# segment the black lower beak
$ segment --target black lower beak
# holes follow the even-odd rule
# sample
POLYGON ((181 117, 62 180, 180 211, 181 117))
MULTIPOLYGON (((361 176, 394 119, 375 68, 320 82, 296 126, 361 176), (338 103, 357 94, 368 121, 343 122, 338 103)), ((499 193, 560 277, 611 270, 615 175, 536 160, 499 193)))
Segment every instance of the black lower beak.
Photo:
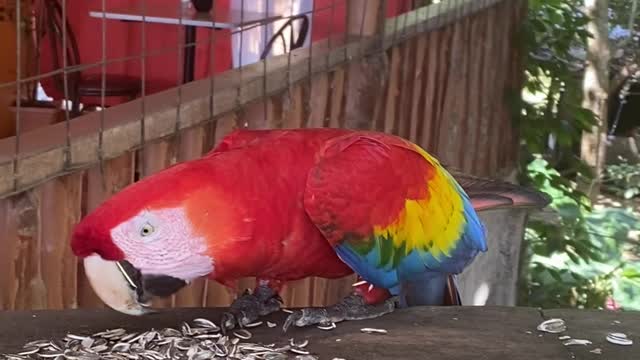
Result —
POLYGON ((140 303, 147 303, 152 296, 159 297, 167 297, 172 295, 188 284, 186 281, 167 275, 142 275, 140 271, 127 261, 121 261, 120 264, 129 281, 131 287, 135 289, 140 303))
POLYGON ((167 297, 174 294, 182 288, 188 284, 185 281, 177 278, 165 275, 142 275, 142 282, 144 293, 159 297, 167 297))

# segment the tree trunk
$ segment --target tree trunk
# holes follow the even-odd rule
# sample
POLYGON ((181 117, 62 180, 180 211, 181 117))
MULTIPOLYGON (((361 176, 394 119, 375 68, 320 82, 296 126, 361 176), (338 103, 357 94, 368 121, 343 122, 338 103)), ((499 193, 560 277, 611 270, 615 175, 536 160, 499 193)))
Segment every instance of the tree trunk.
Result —
POLYGON ((597 118, 597 122, 592 128, 590 132, 583 132, 581 148, 581 157, 592 170, 594 178, 588 183, 582 184, 582 190, 593 200, 599 193, 606 152, 607 110, 607 104, 609 85, 608 69, 610 54, 608 35, 608 0, 584 0, 586 15, 592 19, 587 25, 587 29, 592 35, 587 44, 587 63, 585 68, 583 84, 583 107, 594 112, 597 118))

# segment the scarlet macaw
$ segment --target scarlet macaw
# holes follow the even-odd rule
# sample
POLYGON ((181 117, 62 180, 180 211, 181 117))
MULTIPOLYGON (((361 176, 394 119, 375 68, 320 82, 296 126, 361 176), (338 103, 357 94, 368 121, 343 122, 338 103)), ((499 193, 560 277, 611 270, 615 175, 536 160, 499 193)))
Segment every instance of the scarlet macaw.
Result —
POLYGON ((139 315, 149 311, 145 305, 152 296, 167 297, 198 277, 206 277, 233 288, 237 280, 244 277, 257 277, 256 289, 236 298, 223 322, 229 327, 253 321, 280 308, 279 290, 283 283, 311 276, 337 278, 356 273, 362 281, 349 296, 337 304, 326 308, 310 308, 290 314, 285 326, 301 326, 375 317, 392 311, 397 306, 461 304, 454 277, 469 265, 479 252, 487 251, 485 229, 476 211, 501 207, 544 207, 550 202, 544 194, 507 183, 462 176, 460 183, 432 156, 418 146, 404 139, 383 133, 337 129, 301 129, 297 130, 238 130, 225 137, 220 145, 202 158, 178 164, 132 184, 106 201, 76 225, 70 244, 75 255, 84 259, 85 272, 97 295, 110 307, 124 313, 139 315))

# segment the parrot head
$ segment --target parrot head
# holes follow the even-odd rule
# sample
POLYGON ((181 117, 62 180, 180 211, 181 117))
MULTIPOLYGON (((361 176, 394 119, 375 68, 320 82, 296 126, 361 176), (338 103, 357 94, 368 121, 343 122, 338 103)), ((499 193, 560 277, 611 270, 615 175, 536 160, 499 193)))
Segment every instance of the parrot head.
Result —
POLYGON ((72 231, 71 247, 74 254, 82 259, 86 275, 93 289, 103 302, 115 310, 132 315, 140 315, 152 311, 148 305, 153 297, 166 297, 172 295, 194 279, 211 274, 215 267, 208 240, 211 226, 221 225, 208 215, 216 205, 215 199, 221 198, 210 185, 202 180, 204 169, 183 162, 128 186, 107 200, 81 220, 72 231))

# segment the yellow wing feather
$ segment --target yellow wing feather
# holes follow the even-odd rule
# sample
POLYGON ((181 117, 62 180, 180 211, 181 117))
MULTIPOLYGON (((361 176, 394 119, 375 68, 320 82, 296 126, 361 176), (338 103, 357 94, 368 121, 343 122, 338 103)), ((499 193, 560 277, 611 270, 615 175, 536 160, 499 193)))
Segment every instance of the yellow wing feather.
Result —
POLYGON ((404 208, 395 221, 387 226, 380 226, 374 227, 374 235, 383 236, 393 239, 395 248, 404 248, 407 254, 414 249, 419 249, 428 251, 436 258, 443 254, 448 256, 450 251, 460 237, 460 233, 464 223, 463 201, 447 171, 432 157, 418 146, 414 146, 419 154, 434 167, 435 173, 433 177, 425 180, 425 185, 429 190, 426 197, 422 199, 406 199, 404 208))

